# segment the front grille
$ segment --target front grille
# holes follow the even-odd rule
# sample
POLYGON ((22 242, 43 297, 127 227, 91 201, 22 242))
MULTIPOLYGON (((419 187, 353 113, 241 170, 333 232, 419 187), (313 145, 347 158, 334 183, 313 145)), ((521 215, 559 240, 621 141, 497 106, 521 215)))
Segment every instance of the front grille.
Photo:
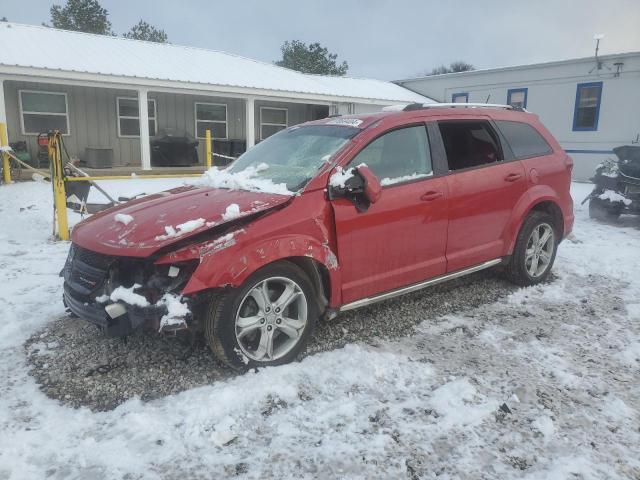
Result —
POLYGON ((65 267, 63 271, 66 284, 72 290, 77 293, 77 297, 85 300, 88 295, 102 287, 107 278, 109 268, 114 262, 116 258, 88 250, 73 244, 72 243, 65 267))
POLYGON ((85 249, 74 244, 70 247, 74 249, 73 256, 74 261, 78 260, 92 267, 103 270, 107 270, 109 266, 114 262, 115 257, 102 254, 85 249))

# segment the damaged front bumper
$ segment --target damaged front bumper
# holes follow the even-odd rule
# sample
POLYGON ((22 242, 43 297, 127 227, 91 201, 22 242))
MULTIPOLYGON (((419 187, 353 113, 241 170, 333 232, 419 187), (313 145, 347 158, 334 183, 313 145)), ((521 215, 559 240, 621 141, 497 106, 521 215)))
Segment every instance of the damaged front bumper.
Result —
POLYGON ((125 336, 146 325, 151 326, 160 325, 161 318, 167 314, 167 308, 163 306, 155 306, 141 307, 118 302, 105 305, 98 302, 84 301, 76 297, 70 287, 65 283, 63 299, 64 305, 75 315, 99 327, 107 337, 125 336))
POLYGON ((179 291, 190 274, 189 268, 181 268, 166 266, 157 266, 150 260, 108 256, 87 250, 72 243, 66 263, 60 274, 64 279, 63 302, 67 309, 75 315, 97 326, 109 337, 125 336, 144 326, 163 332, 180 330, 188 327, 191 320, 190 300, 169 292, 179 291), (185 305, 183 316, 176 319, 175 310, 166 301, 167 296, 185 305), (121 289, 128 290, 135 301, 116 297, 113 293, 121 289), (122 285, 132 285, 128 289, 122 285))

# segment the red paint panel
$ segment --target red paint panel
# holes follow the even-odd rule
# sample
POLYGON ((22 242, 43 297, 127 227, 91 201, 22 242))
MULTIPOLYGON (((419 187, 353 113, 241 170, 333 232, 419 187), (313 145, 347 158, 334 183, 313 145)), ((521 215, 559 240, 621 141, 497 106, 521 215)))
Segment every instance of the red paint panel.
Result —
POLYGON ((227 222, 222 216, 229 204, 237 204, 244 215, 267 210, 290 200, 289 196, 235 190, 189 187, 183 187, 147 196, 104 211, 90 217, 79 224, 72 230, 72 241, 84 248, 104 254, 137 257, 147 257, 160 249, 227 222), (175 229, 177 225, 200 218, 204 219, 203 225, 191 232, 175 237, 166 236, 165 227, 169 226, 175 229), (117 213, 132 216, 133 220, 126 225, 114 220, 117 213))
POLYGON ((523 164, 519 161, 504 162, 471 170, 451 173, 447 178, 450 202, 447 252, 448 272, 454 271, 500 257, 506 254, 509 242, 505 242, 504 233, 509 224, 513 208, 525 193, 527 184, 523 164))
POLYGON ((446 265, 445 255, 447 228, 448 203, 446 179, 442 178, 431 178, 424 180, 384 188, 378 201, 365 212, 358 212, 351 201, 344 199, 333 200, 341 271, 343 304, 365 297, 417 282, 423 279, 445 273, 446 265), (427 192, 442 192, 441 196, 430 201, 421 199, 427 192))

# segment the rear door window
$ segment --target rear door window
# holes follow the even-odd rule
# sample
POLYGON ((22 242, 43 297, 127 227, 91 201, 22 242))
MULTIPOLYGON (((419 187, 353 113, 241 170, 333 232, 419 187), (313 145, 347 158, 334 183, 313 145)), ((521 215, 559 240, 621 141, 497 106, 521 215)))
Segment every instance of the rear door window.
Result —
POLYGON ((447 121, 437 122, 447 155, 449 170, 453 171, 476 167, 501 161, 503 157, 498 137, 487 121, 478 120, 470 121, 447 121))
POLYGON ((496 121, 497 127, 503 135, 517 159, 521 159, 539 156, 543 156, 552 153, 552 148, 537 130, 530 125, 522 122, 508 121, 496 121))
POLYGON ((354 167, 364 162, 380 180, 382 185, 390 185, 428 176, 433 173, 428 137, 425 125, 419 125, 393 130, 384 134, 371 142, 356 155, 350 165, 354 167))

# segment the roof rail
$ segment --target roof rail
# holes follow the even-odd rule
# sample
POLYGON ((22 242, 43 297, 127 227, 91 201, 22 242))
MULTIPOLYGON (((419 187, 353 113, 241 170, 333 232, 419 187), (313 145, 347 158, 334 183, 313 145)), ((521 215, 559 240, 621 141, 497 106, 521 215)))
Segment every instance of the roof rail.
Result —
POLYGON ((526 112, 526 110, 522 108, 509 105, 498 104, 478 103, 414 103, 406 106, 403 110, 408 111, 437 108, 501 108, 509 110, 522 111, 526 112))

